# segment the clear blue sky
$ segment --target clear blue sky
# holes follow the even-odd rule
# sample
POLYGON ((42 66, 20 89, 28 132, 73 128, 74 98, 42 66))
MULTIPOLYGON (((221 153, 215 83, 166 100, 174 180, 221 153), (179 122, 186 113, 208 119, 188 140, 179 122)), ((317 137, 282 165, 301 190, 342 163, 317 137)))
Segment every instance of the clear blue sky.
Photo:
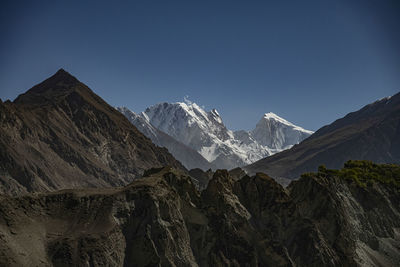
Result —
POLYGON ((315 130, 370 102, 400 91, 400 1, 375 0, 254 1, 15 1, 2 1, 0 11, 0 98, 13 100, 16 96, 52 74, 62 67, 86 84, 113 106, 125 105, 135 111, 141 111, 153 104, 165 101, 182 101, 184 96, 208 109, 215 108, 220 112, 227 126, 233 129, 252 129, 264 113, 271 111, 303 127, 315 130))

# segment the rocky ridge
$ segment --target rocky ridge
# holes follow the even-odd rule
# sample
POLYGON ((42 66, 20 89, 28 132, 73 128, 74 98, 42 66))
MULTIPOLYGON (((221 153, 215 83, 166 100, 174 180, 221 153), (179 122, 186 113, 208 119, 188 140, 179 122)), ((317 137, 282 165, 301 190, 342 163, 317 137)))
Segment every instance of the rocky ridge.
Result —
POLYGON ((305 175, 286 189, 264 174, 244 177, 236 181, 224 170, 217 170, 204 191, 199 192, 190 178, 185 173, 169 168, 160 168, 146 171, 144 177, 123 188, 79 190, 69 190, 52 193, 30 195, 18 197, 0 196, 0 265, 13 266, 30 266, 34 265, 49 266, 103 265, 116 266, 397 266, 400 262, 400 210, 399 188, 375 181, 366 187, 360 186, 352 180, 342 179, 323 172, 305 175))

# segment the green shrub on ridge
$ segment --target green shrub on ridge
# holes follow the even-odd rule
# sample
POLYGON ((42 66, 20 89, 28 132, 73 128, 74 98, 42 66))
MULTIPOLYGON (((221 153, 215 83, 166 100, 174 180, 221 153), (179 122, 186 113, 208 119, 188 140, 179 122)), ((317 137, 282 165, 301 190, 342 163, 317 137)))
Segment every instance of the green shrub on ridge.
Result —
POLYGON ((317 175, 321 177, 329 177, 334 176, 347 180, 345 181, 353 182, 362 187, 372 186, 375 182, 376 183, 388 184, 400 189, 400 166, 396 164, 376 164, 371 161, 361 160, 349 160, 344 164, 344 168, 338 170, 328 169, 323 165, 319 166, 317 174, 310 173, 306 173, 301 176, 306 177, 312 175, 317 175))

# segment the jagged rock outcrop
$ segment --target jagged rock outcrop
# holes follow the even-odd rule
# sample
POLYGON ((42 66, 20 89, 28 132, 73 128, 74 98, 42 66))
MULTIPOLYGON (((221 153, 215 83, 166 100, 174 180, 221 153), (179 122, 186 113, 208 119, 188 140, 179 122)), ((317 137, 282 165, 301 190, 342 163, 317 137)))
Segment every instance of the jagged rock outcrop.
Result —
POLYGON ((197 187, 200 190, 204 190, 207 186, 210 180, 212 179, 214 172, 210 169, 206 171, 203 171, 203 170, 199 168, 197 168, 189 170, 189 175, 196 181, 197 187))
POLYGON ((247 175, 245 171, 242 168, 239 167, 229 170, 229 174, 235 181, 238 180, 247 175))
POLYGON ((0 103, 0 192, 14 194, 20 194, 25 192, 48 191, 70 188, 90 187, 123 186, 140 176, 145 169, 170 165, 182 170, 186 169, 164 148, 158 147, 134 127, 126 118, 66 71, 61 69, 56 74, 17 97, 13 102, 8 101, 0 103))
POLYGON ((140 266, 397 266, 400 262, 400 200, 398 183, 373 181, 367 185, 327 172, 305 175, 285 189, 267 175, 259 173, 252 177, 246 176, 236 181, 224 170, 216 171, 205 190, 200 193, 188 175, 167 167, 146 171, 144 177, 123 188, 72 190, 16 197, 0 196, 0 265, 13 266, 74 266, 79 265, 140 266))
MULTIPOLYGON (((189 170, 189 175, 191 176, 197 187, 200 191, 206 189, 209 182, 212 178, 215 172, 214 172, 210 169, 206 171, 204 171, 200 168, 196 168, 194 169, 189 170)), ((235 181, 236 181, 247 175, 245 171, 238 167, 236 168, 228 171, 231 178, 235 181)))

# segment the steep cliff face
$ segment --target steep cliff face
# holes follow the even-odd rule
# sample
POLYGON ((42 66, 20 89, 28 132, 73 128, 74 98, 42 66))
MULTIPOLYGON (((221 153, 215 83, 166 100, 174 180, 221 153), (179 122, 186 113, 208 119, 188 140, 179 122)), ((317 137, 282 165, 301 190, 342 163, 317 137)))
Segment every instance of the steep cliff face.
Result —
POLYGON ((0 104, 0 192, 15 194, 38 191, 49 191, 68 188, 118 186, 126 185, 134 179, 142 174, 145 169, 170 165, 180 169, 185 169, 166 149, 158 147, 140 132, 121 114, 94 93, 85 85, 63 70, 59 70, 56 74, 16 98, 13 102, 7 101, 0 104))
POLYGON ((16 198, 1 196, 0 207, 0 265, 13 266, 67 266, 86 265, 133 266, 359 266, 397 266, 400 262, 400 206, 399 187, 379 182, 369 183, 365 185, 324 172, 306 175, 286 189, 264 174, 258 174, 252 177, 246 176, 236 182, 227 171, 217 170, 204 191, 198 192, 191 179, 185 173, 169 168, 147 170, 144 177, 123 188, 60 191, 55 193, 29 195, 16 198))
MULTIPOLYGON (((397 266, 400 262, 400 189, 399 185, 400 179, 400 166, 393 165, 390 169, 395 171, 388 171, 382 176, 386 181, 378 182, 374 179, 367 179, 365 184, 355 177, 352 169, 345 175, 338 175, 329 171, 321 171, 316 174, 305 175, 298 181, 292 183, 289 187, 293 201, 297 204, 298 210, 301 216, 313 220, 322 238, 334 253, 334 258, 339 264, 350 263, 365 266, 397 266), (395 180, 388 178, 394 174, 395 180)), ((362 177, 367 176, 363 173, 362 177)))

